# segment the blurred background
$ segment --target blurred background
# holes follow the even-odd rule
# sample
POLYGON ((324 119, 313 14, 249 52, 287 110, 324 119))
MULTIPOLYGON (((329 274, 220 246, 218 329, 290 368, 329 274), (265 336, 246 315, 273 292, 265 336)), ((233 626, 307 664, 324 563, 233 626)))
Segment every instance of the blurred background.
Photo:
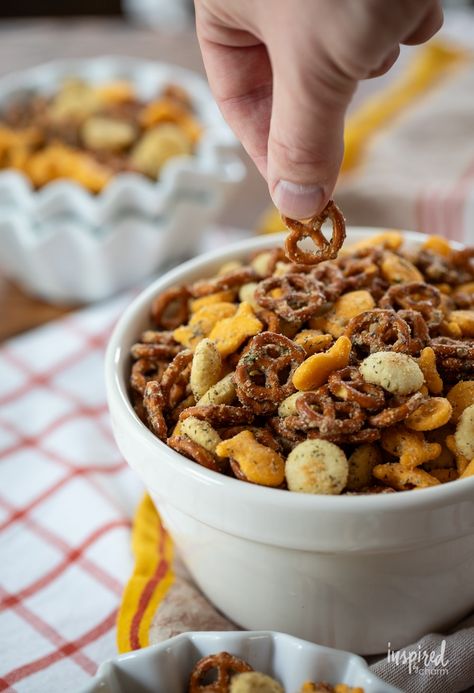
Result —
MULTIPOLYGON (((203 75, 204 71, 194 28, 193 0, 17 0, 0 3, 0 76, 63 58, 85 58, 107 55, 124 55, 169 63, 191 69, 203 75)), ((351 223, 374 225, 388 225, 427 230, 426 219, 414 216, 415 202, 411 190, 422 181, 424 188, 430 192, 432 179, 445 191, 447 181, 455 180, 458 172, 446 172, 440 162, 438 171, 442 177, 437 179, 430 164, 420 177, 416 164, 423 159, 415 155, 412 170, 414 183, 409 185, 404 172, 395 159, 393 164, 382 145, 374 170, 364 166, 362 173, 369 172, 371 176, 356 181, 349 174, 343 179, 344 187, 338 188, 337 194, 351 223), (387 172, 398 175, 388 189, 374 192, 379 181, 389 181, 387 172), (388 219, 381 212, 389 208, 388 219), (392 207, 386 205, 387 194, 392 207)), ((215 222, 221 227, 254 231, 266 223, 281 223, 270 210, 270 201, 266 185, 241 147, 238 154, 247 168, 245 181, 232 196, 215 222)), ((13 335, 59 315, 70 306, 52 305, 29 294, 0 273, 0 314, 7 316, 0 328, 0 338, 13 335)), ((452 38, 471 45, 474 33, 474 0, 444 0, 447 18, 443 40, 452 38)), ((355 96, 349 115, 355 113, 403 72, 418 48, 403 48, 400 59, 388 75, 362 83, 355 96)), ((457 101, 460 127, 452 127, 452 95, 447 92, 439 116, 439 131, 460 132, 471 123, 472 103, 457 101)), ((413 151, 412 138, 422 146, 419 133, 429 132, 420 120, 415 135, 410 126, 404 140, 409 151, 413 151)), ((431 74, 438 69, 440 54, 435 51, 428 55, 431 74)), ((439 147, 440 137, 431 136, 430 143, 439 147)), ((450 64, 451 55, 443 52, 442 61, 450 64)), ((468 160, 459 163, 460 176, 468 160)), ((460 191, 458 187, 453 193, 454 204, 460 191)), ((392 144, 391 155, 401 147, 392 144)), ((445 140, 447 152, 454 148, 445 140)), ((423 117, 432 121, 429 110, 423 117)), ((360 137, 357 127, 352 131, 360 137)))

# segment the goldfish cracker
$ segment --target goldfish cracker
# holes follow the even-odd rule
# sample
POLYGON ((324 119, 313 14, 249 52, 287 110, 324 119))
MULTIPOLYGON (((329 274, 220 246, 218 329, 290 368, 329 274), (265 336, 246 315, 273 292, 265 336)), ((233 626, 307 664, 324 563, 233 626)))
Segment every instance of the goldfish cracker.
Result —
POLYGON ((452 251, 451 247, 449 243, 444 237, 436 235, 429 235, 427 239, 420 248, 423 250, 428 250, 433 252, 448 259, 452 251))
POLYGON ((443 294, 447 296, 449 296, 452 292, 452 288, 449 284, 445 283, 437 283, 439 284, 434 284, 435 288, 436 288, 443 294))
POLYGON ((451 311, 449 315, 449 324, 454 323, 457 325, 463 337, 474 337, 474 310, 457 310, 455 311, 451 311))
POLYGON ((190 381, 191 389, 196 400, 198 400, 219 380, 222 368, 222 362, 220 354, 214 342, 207 338, 205 338, 196 345, 193 358, 190 377, 190 381))
POLYGON ((453 339, 462 339, 462 333, 461 329, 458 324, 454 321, 444 320, 441 324, 440 329, 443 336, 449 337, 453 339))
POLYGON ((386 249, 397 251, 403 243, 403 235, 398 231, 388 230, 354 243, 347 246, 346 250, 351 252, 377 246, 381 246, 386 249))
POLYGON ((201 308, 212 304, 225 302, 228 303, 232 303, 235 298, 235 292, 230 289, 228 290, 221 291, 198 298, 194 299, 190 301, 190 312, 194 313, 198 312, 201 308))
POLYGON ((201 397, 197 403, 197 406, 203 406, 211 404, 231 404, 236 396, 236 389, 234 381, 234 375, 233 372, 225 376, 214 385, 201 397))
POLYGON ((454 385, 447 393, 447 398, 452 406, 452 411, 451 420, 453 423, 457 423, 463 411, 469 406, 474 404, 474 380, 468 381, 461 381, 454 385))
POLYGON ((299 390, 305 391, 315 389, 326 382, 331 372, 344 368, 348 365, 351 351, 351 342, 347 336, 341 336, 328 351, 309 356, 294 372, 292 380, 294 386, 299 390))
POLYGON ((416 431, 426 431, 438 428, 449 422, 452 412, 452 407, 449 401, 443 397, 430 397, 417 408, 405 421, 407 427, 416 431))
POLYGON ((415 359, 405 354, 391 351, 381 351, 369 355, 360 365, 359 370, 366 382, 377 385, 394 394, 405 395, 413 393, 420 389, 424 382, 424 377, 422 372, 415 359))
POLYGON ((434 459, 425 464, 425 466, 429 471, 434 469, 443 468, 451 468, 456 466, 454 453, 448 448, 446 441, 447 436, 451 434, 451 427, 448 425, 440 428, 425 432, 424 435, 427 442, 440 444, 441 450, 440 454, 434 459))
POLYGON ((381 265, 381 272, 384 278, 391 283, 414 282, 424 282, 423 274, 407 259, 389 251, 385 251, 381 265))
POLYGON ((469 405, 462 413, 458 421, 454 436, 457 448, 469 461, 474 457, 474 405, 469 405))
POLYGON ((54 144, 46 147, 31 156, 26 165, 26 172, 36 187, 40 187, 51 181, 61 178, 70 178, 80 183, 93 192, 100 192, 112 177, 112 172, 106 167, 96 161, 92 157, 85 153, 77 151, 65 145, 59 144, 54 144))
POLYGON ((420 356, 418 359, 418 364, 423 374, 427 388, 433 394, 440 394, 443 390, 443 382, 437 370, 435 353, 431 347, 425 347, 421 352, 420 356))
POLYGON ((455 435, 448 435, 445 442, 448 448, 453 454, 455 458, 456 462, 456 467, 460 475, 462 475, 469 464, 469 459, 462 453, 458 447, 456 442, 455 435))
POLYGON ((470 476, 474 476, 474 458, 473 458, 466 467, 462 474, 461 473, 460 478, 465 478, 470 476))
POLYGON ((210 334, 215 325, 221 321, 234 315, 237 310, 237 305, 229 302, 218 302, 203 306, 192 315, 188 325, 178 327, 174 330, 173 335, 174 339, 181 344, 189 348, 195 347, 199 341, 210 334))
POLYGON ((262 485, 276 487, 282 484, 285 474, 285 462, 282 456, 274 450, 258 442, 251 431, 244 430, 232 438, 222 441, 216 448, 217 455, 221 457, 229 457, 236 461, 242 473, 248 481, 262 485))
POLYGON ((372 310, 375 306, 375 302, 370 293, 366 290, 358 290, 346 293, 339 297, 329 311, 322 316, 311 320, 310 323, 311 327, 319 327, 324 331, 329 333, 335 338, 339 337, 343 334, 348 323, 352 318, 365 311, 372 310))
POLYGON ((382 448, 394 456, 399 458, 399 463, 404 467, 413 468, 438 458, 441 453, 442 449, 440 444, 435 442, 427 442, 422 432, 408 430, 404 424, 397 424, 382 431, 381 440, 382 448))
POLYGON ((132 101, 136 98, 135 90, 132 84, 125 80, 112 80, 96 86, 94 89, 99 99, 106 104, 120 104, 132 101))
POLYGON ((288 456, 285 466, 285 474, 289 490, 298 492, 315 494, 336 495, 340 494, 346 485, 348 477, 348 462, 343 450, 334 444, 324 440, 310 439, 296 445, 288 456))
POLYGON ((256 317, 250 304, 245 301, 239 305, 237 312, 231 317, 225 318, 216 323, 209 334, 209 338, 215 341, 217 349, 223 358, 235 352, 248 337, 254 336, 262 330, 263 326, 261 322, 256 317))
POLYGON ((422 488, 439 485, 440 481, 429 473, 417 467, 413 468, 405 466, 399 463, 388 463, 386 464, 376 465, 373 470, 374 477, 391 487, 399 491, 405 490, 409 488, 422 488))
POLYGON ((190 143, 194 145, 200 138, 202 133, 202 128, 196 119, 179 103, 174 99, 163 97, 155 101, 147 104, 142 111, 139 117, 140 124, 146 129, 149 130, 153 128, 157 129, 167 125, 172 125, 178 128, 190 143))
POLYGON ((294 342, 303 348, 308 356, 328 349, 331 345, 333 341, 332 335, 328 334, 320 334, 320 331, 309 329, 297 333, 294 338, 294 342))
MULTIPOLYGON (((202 420, 191 416, 179 422, 179 435, 185 435, 211 453, 215 454, 217 446, 221 443, 221 438, 217 432, 208 421, 202 420)), ((176 435, 175 430, 172 435, 176 435)))
POLYGON ((374 444, 367 443, 359 446, 353 451, 348 460, 348 469, 347 490, 356 491, 370 485, 372 481, 372 471, 374 467, 382 462, 382 455, 380 449, 374 444))

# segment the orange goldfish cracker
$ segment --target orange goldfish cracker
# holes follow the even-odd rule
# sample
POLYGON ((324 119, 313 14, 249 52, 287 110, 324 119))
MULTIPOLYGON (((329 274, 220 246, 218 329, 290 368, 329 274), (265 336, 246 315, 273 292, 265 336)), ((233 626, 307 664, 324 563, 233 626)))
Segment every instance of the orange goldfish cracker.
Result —
POLYGON ((469 461, 474 457, 474 405, 469 405, 462 413, 458 421, 454 436, 457 448, 469 461))
POLYGON ((308 329, 297 333, 294 338, 294 342, 303 348, 308 356, 326 350, 331 346, 333 339, 332 335, 328 334, 321 334, 316 330, 308 329))
POLYGON ((409 260, 394 253, 387 251, 384 254, 381 266, 381 270, 383 277, 391 283, 414 282, 420 282, 424 281, 423 275, 420 272, 409 260))
POLYGON ((452 311, 449 315, 449 324, 453 323, 457 325, 463 337, 474 337, 474 310, 458 310, 452 311))
POLYGON ((216 324, 234 315, 237 310, 237 305, 229 302, 219 302, 203 306, 192 315, 188 325, 182 326, 174 330, 173 336, 176 341, 185 346, 192 348, 203 338, 209 335, 216 324))
POLYGON ((449 337, 453 339, 462 339, 462 332, 460 327, 455 321, 444 320, 441 324, 440 329, 441 327, 441 334, 444 336, 449 337))
POLYGON ((429 250, 442 256, 443 257, 448 258, 451 253, 451 247, 448 241, 444 238, 440 236, 436 235, 429 235, 427 239, 420 248, 423 250, 429 250))
POLYGON ((418 364, 424 376, 425 382, 430 392, 436 395, 441 393, 443 390, 443 382, 437 370, 435 353, 431 347, 425 347, 421 352, 420 356, 418 359, 418 364))
POLYGON ((469 464, 469 460, 466 456, 462 454, 457 445, 454 435, 448 435, 445 442, 448 448, 453 454, 456 460, 456 466, 459 474, 462 475, 469 464))
POLYGON ((193 145, 198 141, 202 133, 202 128, 196 119, 182 106, 174 100, 163 97, 155 101, 147 104, 141 113, 139 119, 142 126, 147 129, 163 126, 165 124, 172 124, 178 126, 190 141, 193 145))
POLYGON ((372 471, 374 467, 382 462, 382 455, 380 449, 374 444, 367 443, 359 446, 353 451, 348 460, 348 470, 347 489, 356 491, 371 484, 372 480, 372 471))
POLYGON ((133 85, 129 82, 125 80, 114 80, 96 86, 95 91, 100 100, 107 104, 117 104, 135 100, 135 91, 133 85))
POLYGON ((227 356, 235 352, 248 337, 254 336, 262 330, 263 326, 261 322, 256 318, 251 306, 249 303, 244 302, 239 305, 237 312, 231 317, 223 319, 216 323, 209 334, 209 338, 215 341, 218 350, 222 357, 227 356))
POLYGON ((449 401, 443 397, 430 397, 427 401, 423 402, 405 421, 407 427, 416 431, 424 431, 436 429, 448 423, 451 417, 452 411, 452 407, 449 401))
POLYGON ((365 290, 358 290, 346 293, 338 298, 331 309, 324 315, 319 318, 315 318, 310 324, 315 327, 320 325, 322 329, 337 338, 343 334, 350 319, 365 311, 372 310, 375 306, 375 301, 369 292, 365 290))
POLYGON ((241 472, 249 482, 268 486, 280 486, 284 479, 285 471, 285 461, 280 454, 268 447, 258 442, 251 431, 246 430, 229 439, 222 441, 216 448, 217 455, 221 457, 229 457, 235 460, 239 466, 241 472))
POLYGON ((381 443, 384 450, 399 458, 399 462, 402 467, 410 468, 414 468, 422 464, 438 458, 442 450, 440 443, 431 443, 426 441, 423 433, 407 429, 403 424, 397 424, 386 429, 382 432, 381 443))
POLYGON ((440 481, 429 473, 419 468, 410 468, 398 463, 386 463, 374 467, 373 472, 373 476, 386 484, 399 491, 402 491, 412 487, 417 488, 422 488, 439 485, 440 481))
POLYGON ((313 439, 304 441, 295 446, 288 456, 285 466, 285 474, 289 490, 304 493, 335 495, 340 494, 346 485, 348 476, 348 463, 343 450, 334 444, 324 440, 313 439))
POLYGON ((230 289, 229 290, 221 291, 212 294, 191 300, 189 305, 191 313, 196 313, 202 308, 209 305, 217 303, 232 303, 235 299, 235 292, 230 289))
POLYGON ((331 372, 338 370, 347 366, 349 362, 351 347, 351 342, 349 338, 345 336, 341 336, 328 351, 309 356, 295 371, 292 381, 294 386, 299 390, 305 391, 315 389, 326 382, 331 372))
POLYGON ((463 472, 460 476, 460 478, 465 478, 470 476, 474 476, 474 458, 473 458, 466 467, 463 472))
MULTIPOLYGON (((208 421, 198 419, 195 417, 191 416, 179 422, 179 435, 185 435, 211 453, 215 454, 217 446, 221 443, 221 438, 217 432, 208 421)), ((174 430, 173 435, 178 435, 174 430)))
POLYGON ((335 684, 334 689, 334 693, 364 693, 364 689, 360 687, 352 687, 342 683, 338 684, 335 684))
POLYGON ((425 466, 429 471, 433 469, 455 467, 455 457, 452 451, 448 447, 446 443, 446 438, 451 432, 451 426, 443 426, 443 427, 430 431, 426 431, 424 434, 427 441, 431 443, 438 443, 441 447, 441 451, 438 457, 433 460, 430 460, 425 466))
POLYGON ((453 289, 452 288, 449 284, 445 283, 441 283, 437 284, 433 284, 442 294, 449 295, 451 294, 453 289))
POLYGON ((453 298, 455 298, 460 294, 474 294, 474 281, 472 281, 456 286, 452 294, 453 298))
POLYGON ((191 370, 190 379, 191 389, 197 401, 219 380, 222 368, 222 360, 219 352, 215 344, 212 340, 205 338, 197 344, 194 353, 191 370))
POLYGON ((65 145, 59 144, 53 144, 32 155, 27 164, 26 171, 35 186, 40 187, 51 181, 61 178, 70 178, 80 183, 93 192, 100 192, 112 177, 112 172, 106 167, 100 164, 87 154, 73 149, 65 145))
POLYGON ((236 396, 236 389, 234 381, 234 375, 232 371, 225 376, 214 385, 201 397, 197 403, 197 406, 203 406, 213 404, 231 404, 236 396))
POLYGON ((452 410, 451 420, 453 423, 457 423, 462 413, 466 408, 474 403, 474 380, 464 381, 459 382, 451 388, 447 394, 447 398, 452 406, 452 410))
POLYGON ((406 395, 415 392, 421 388, 424 382, 424 377, 422 372, 416 361, 411 357, 406 354, 392 351, 381 351, 371 354, 360 364, 359 369, 365 381, 369 383, 377 385, 394 394, 401 395, 406 395))
POLYGON ((375 246, 381 246, 386 249, 395 250, 399 249, 403 242, 403 237, 400 232, 388 230, 386 231, 367 238, 347 246, 346 250, 352 253, 357 250, 368 248, 375 246))

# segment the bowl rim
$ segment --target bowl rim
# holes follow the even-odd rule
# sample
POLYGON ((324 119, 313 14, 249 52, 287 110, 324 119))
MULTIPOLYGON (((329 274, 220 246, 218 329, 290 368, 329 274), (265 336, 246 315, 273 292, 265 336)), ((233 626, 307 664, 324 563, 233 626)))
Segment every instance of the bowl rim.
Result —
MULTIPOLYGON (((108 343, 105 359, 105 376, 109 407, 111 400, 120 407, 121 413, 147 446, 152 448, 160 458, 161 465, 175 465, 174 473, 178 476, 192 477, 196 482, 225 490, 230 494, 240 491, 249 502, 259 499, 263 503, 278 504, 282 512, 295 508, 302 513, 316 509, 327 512, 367 513, 418 509, 452 503, 459 496, 471 495, 474 488, 474 477, 461 479, 431 487, 387 494, 331 495, 298 493, 247 483, 208 469, 176 452, 155 436, 136 415, 129 399, 125 379, 119 368, 128 356, 121 347, 130 322, 149 305, 156 294, 172 285, 182 282, 188 274, 197 274, 207 266, 232 259, 235 255, 274 246, 283 240, 287 234, 281 233, 247 238, 198 256, 174 268, 154 281, 137 296, 127 308, 117 322, 108 343)), ((349 242, 352 233, 360 238, 378 234, 386 230, 380 227, 354 227, 347 227, 349 242)), ((426 238, 426 234, 413 231, 401 231, 405 239, 416 243, 426 238)), ((462 248, 461 244, 451 241, 452 246, 462 248)))

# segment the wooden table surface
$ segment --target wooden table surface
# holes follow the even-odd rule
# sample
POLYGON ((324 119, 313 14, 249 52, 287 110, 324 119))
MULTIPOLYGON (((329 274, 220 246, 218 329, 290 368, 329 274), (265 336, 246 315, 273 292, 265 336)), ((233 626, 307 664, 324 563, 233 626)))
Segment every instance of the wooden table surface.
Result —
MULTIPOLYGON (((121 54, 169 62, 204 73, 202 62, 196 38, 192 29, 177 33, 163 32, 136 27, 118 19, 94 20, 65 19, 61 20, 13 20, 0 23, 0 75, 59 58, 92 57, 107 54, 121 54)), ((29 296, 0 275, 0 341, 54 318, 71 309, 67 307, 52 306, 29 296)), ((247 166, 248 172, 246 179, 219 220, 227 225, 252 228, 258 217, 269 203, 269 198, 265 183, 242 149, 241 155, 247 166)))

